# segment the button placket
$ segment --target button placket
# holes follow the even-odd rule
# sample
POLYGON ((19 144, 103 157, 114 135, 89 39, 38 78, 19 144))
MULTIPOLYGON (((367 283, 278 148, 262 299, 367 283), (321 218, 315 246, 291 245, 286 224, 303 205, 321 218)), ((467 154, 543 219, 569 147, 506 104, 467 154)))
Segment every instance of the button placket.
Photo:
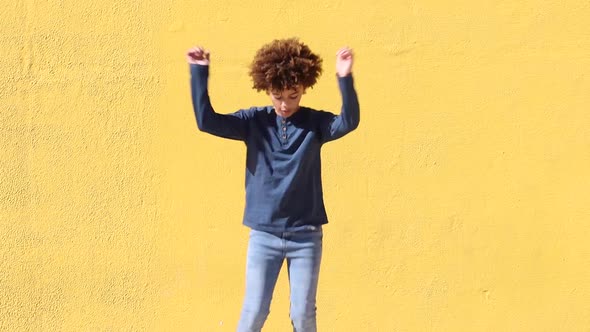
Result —
POLYGON ((286 119, 282 118, 284 119, 281 119, 281 125, 282 123, 281 130, 282 131, 281 133, 282 141, 283 145, 287 145, 288 141, 287 140, 287 128, 286 119))

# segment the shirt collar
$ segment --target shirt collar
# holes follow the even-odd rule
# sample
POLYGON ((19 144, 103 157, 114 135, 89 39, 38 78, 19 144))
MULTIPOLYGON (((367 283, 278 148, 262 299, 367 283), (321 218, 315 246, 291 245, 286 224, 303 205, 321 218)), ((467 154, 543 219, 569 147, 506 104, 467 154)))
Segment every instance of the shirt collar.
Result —
POLYGON ((272 113, 274 113, 278 121, 282 122, 284 120, 288 123, 296 123, 301 121, 304 117, 308 110, 306 107, 300 106, 299 110, 289 117, 283 117, 277 114, 275 111, 274 107, 270 106, 272 113))

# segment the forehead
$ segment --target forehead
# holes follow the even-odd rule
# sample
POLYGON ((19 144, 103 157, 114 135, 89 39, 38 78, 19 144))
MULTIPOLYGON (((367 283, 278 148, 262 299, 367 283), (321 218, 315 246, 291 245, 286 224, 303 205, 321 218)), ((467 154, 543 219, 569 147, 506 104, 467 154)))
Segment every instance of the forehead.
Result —
POLYGON ((272 89, 271 92, 272 94, 277 95, 291 95, 299 93, 303 90, 303 87, 300 85, 294 88, 288 89, 278 90, 280 89, 272 89))

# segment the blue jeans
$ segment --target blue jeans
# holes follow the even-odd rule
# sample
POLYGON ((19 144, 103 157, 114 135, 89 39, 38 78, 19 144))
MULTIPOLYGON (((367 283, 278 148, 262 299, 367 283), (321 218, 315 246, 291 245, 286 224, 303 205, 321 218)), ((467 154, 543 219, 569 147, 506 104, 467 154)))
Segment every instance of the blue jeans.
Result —
POLYGON ((322 241, 323 235, 322 228, 317 226, 310 226, 305 231, 273 233, 251 230, 248 247, 246 270, 246 288, 244 301, 237 332, 260 332, 268 315, 273 292, 283 261, 287 259, 287 264, 290 288, 290 317, 294 332, 316 332, 316 297, 322 250, 322 241))

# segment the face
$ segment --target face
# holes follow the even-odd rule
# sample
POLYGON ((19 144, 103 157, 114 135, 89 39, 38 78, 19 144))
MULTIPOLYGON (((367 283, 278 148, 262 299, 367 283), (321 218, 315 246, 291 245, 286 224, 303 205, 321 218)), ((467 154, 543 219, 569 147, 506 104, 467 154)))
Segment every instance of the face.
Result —
POLYGON ((293 89, 286 89, 282 91, 272 90, 268 91, 268 95, 269 95, 273 104, 275 111, 279 116, 287 118, 295 113, 299 110, 299 104, 302 96, 304 92, 304 88, 300 85, 293 89))

